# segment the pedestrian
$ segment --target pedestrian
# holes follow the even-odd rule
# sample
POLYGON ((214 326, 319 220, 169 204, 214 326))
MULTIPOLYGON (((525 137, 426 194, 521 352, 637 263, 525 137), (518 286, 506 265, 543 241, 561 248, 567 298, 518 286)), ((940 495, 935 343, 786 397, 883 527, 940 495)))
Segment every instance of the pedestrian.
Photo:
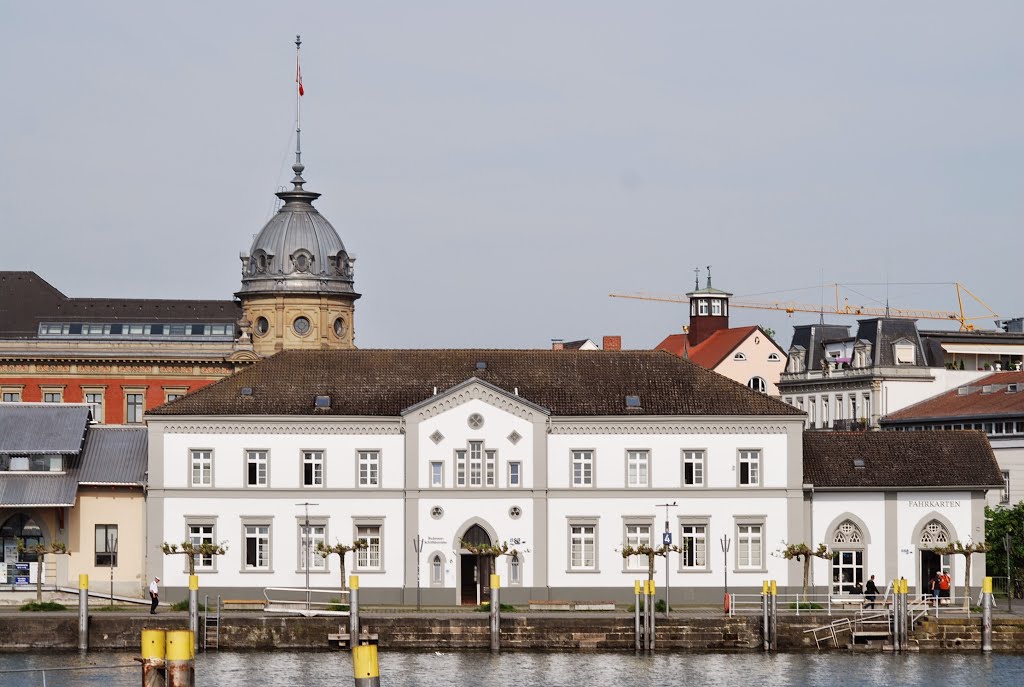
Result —
POLYGON ((874 609, 878 591, 875 581, 875 576, 871 575, 865 587, 866 608, 874 609))
POLYGON ((158 584, 160 581, 160 577, 154 577, 149 586, 149 592, 151 599, 151 607, 150 614, 155 614, 159 601, 159 591, 158 584))
POLYGON ((937 570, 930 579, 930 592, 934 606, 938 607, 939 603, 940 589, 940 578, 941 572, 937 570))
MULTIPOLYGON (((940 571, 939 576, 939 593, 940 599, 947 599, 950 597, 951 579, 948 573, 944 571, 940 571)), ((949 602, 945 600, 944 604, 948 604, 949 602)))

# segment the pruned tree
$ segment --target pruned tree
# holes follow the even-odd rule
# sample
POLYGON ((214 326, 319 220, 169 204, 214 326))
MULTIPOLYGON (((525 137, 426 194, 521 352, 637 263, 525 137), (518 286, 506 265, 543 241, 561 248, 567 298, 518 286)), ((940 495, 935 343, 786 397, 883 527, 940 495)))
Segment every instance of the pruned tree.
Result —
POLYGON ((194 543, 190 540, 186 540, 179 544, 168 543, 166 542, 162 543, 161 548, 164 555, 183 555, 187 556, 189 572, 190 576, 195 574, 195 561, 197 556, 212 556, 225 555, 227 548, 224 542, 217 544, 210 542, 194 543))
POLYGON ((340 561, 340 568, 341 582, 340 589, 343 594, 346 590, 346 554, 351 551, 355 551, 368 548, 368 544, 366 540, 357 540, 350 545, 340 543, 336 543, 332 546, 328 546, 322 541, 318 541, 315 550, 318 555, 325 559, 334 554, 338 554, 340 561))
POLYGON ((990 550, 990 545, 984 541, 975 543, 969 542, 965 544, 958 540, 943 547, 933 549, 934 552, 941 555, 958 554, 964 556, 965 560, 964 606, 964 610, 969 610, 970 600, 970 572, 971 568, 970 564, 971 556, 976 553, 984 553, 990 550))
POLYGON ((657 547, 653 547, 648 544, 639 544, 636 546, 627 546, 622 549, 622 557, 625 559, 631 556, 645 556, 648 561, 648 580, 653 580, 655 567, 654 561, 656 556, 667 557, 670 551, 682 552, 679 547, 672 545, 664 545, 657 547))
POLYGON ((824 560, 831 559, 834 555, 823 542, 815 549, 811 549, 806 543, 796 543, 794 544, 788 544, 781 552, 782 557, 787 560, 791 560, 795 559, 803 562, 803 597, 806 602, 810 576, 810 566, 812 557, 816 557, 824 560))
POLYGON ((45 557, 50 554, 59 554, 70 555, 64 543, 54 541, 47 543, 38 543, 27 545, 23 539, 17 539, 17 550, 19 554, 27 552, 32 553, 36 555, 38 564, 36 580, 37 602, 42 602, 42 582, 45 571, 45 557))
POLYGON ((476 556, 490 559, 490 571, 496 570, 496 559, 500 556, 506 555, 517 559, 519 553, 518 549, 510 548, 506 540, 499 546, 486 543, 475 544, 465 540, 460 539, 461 546, 476 556))

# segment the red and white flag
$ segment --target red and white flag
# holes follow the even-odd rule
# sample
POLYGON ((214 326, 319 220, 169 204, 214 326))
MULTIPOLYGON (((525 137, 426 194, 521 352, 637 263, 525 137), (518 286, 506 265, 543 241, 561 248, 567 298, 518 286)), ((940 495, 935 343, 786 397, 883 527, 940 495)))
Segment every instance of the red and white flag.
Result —
POLYGON ((296 78, 295 80, 298 85, 298 92, 299 96, 304 96, 304 89, 303 85, 301 67, 297 58, 296 69, 296 78))

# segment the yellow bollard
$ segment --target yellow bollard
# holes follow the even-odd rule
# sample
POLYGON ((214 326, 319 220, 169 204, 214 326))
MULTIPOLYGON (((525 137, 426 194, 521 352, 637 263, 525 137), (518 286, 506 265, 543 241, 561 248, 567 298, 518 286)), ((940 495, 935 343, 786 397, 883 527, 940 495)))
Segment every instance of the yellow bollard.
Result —
POLYGON ((359 587, 359 575, 351 575, 350 578, 349 589, 358 591, 359 587))
POLYGON ((88 650, 88 595, 89 579, 87 574, 80 574, 78 587, 79 591, 79 638, 78 645, 79 651, 84 652, 88 650))
POLYGON ((985 577, 983 580, 982 589, 982 593, 992 594, 993 589, 993 584, 992 577, 985 577))
POLYGON ((767 595, 768 595, 769 591, 769 582, 768 580, 764 580, 762 584, 762 594, 767 595))
POLYGON ((772 596, 776 596, 777 594, 777 583, 774 579, 770 581, 770 595, 772 596))
POLYGON ((378 647, 372 644, 353 646, 352 650, 354 687, 379 687, 380 683, 378 660, 378 647))
POLYGON ((151 629, 141 631, 141 647, 142 681, 143 687, 165 687, 164 671, 166 650, 166 631, 159 629, 151 629))
POLYGON ((900 593, 907 594, 909 590, 908 582, 905 578, 901 578, 900 583, 900 593))
POLYGON ((167 678, 166 687, 193 687, 195 679, 194 656, 194 634, 189 630, 171 630, 166 632, 166 670, 167 678))

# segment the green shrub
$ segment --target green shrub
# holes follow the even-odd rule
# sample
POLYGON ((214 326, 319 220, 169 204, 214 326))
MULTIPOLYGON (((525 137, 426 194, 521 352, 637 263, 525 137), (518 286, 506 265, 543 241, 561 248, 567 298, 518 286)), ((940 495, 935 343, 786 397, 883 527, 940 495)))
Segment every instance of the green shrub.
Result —
MULTIPOLYGON (((660 599, 656 601, 655 607, 655 611, 662 613, 666 611, 666 604, 664 599, 660 599)), ((630 605, 627 610, 630 612, 635 612, 637 606, 633 605, 630 605)), ((642 599, 640 605, 640 610, 643 611, 644 607, 644 602, 642 599)))
POLYGON ((63 611, 67 610, 67 607, 60 603, 49 601, 44 602, 30 602, 23 604, 20 608, 21 611, 35 612, 44 611, 63 611))
MULTIPOLYGON (((189 603, 187 599, 186 599, 175 602, 171 606, 171 610, 176 611, 189 611, 189 603)), ((199 612, 205 612, 207 607, 201 602, 197 603, 199 612)))
MULTIPOLYGON (((490 612, 490 603, 486 601, 480 604, 475 610, 479 612, 490 612)), ((501 603, 500 606, 500 612, 515 612, 515 607, 509 604, 501 603)))
POLYGON ((803 602, 792 603, 788 605, 791 610, 819 610, 824 607, 819 603, 802 601, 803 602))
POLYGON ((342 612, 345 611, 349 611, 350 609, 348 604, 344 604, 340 602, 340 598, 336 597, 332 597, 329 601, 329 604, 325 610, 342 612))

